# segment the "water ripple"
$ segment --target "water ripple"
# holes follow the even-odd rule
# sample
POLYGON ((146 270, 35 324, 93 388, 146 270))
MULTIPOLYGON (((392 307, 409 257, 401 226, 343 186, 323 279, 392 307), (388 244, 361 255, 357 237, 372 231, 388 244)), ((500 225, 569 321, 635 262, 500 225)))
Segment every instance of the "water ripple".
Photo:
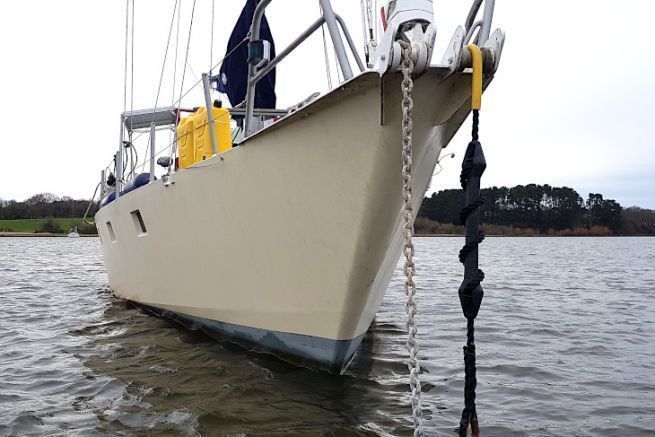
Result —
MULTIPOLYGON (((405 345, 403 277, 396 271, 381 310, 346 375, 338 377, 291 366, 267 355, 251 354, 128 307, 110 294, 96 239, 1 238, 0 251, 0 435, 234 435, 262 435, 387 436, 411 434, 405 345)), ((481 248, 481 263, 486 272, 485 299, 477 322, 478 370, 478 409, 484 436, 599 436, 652 435, 655 428, 655 269, 655 239, 611 238, 489 238, 481 248)), ((461 348, 465 339, 465 324, 456 295, 462 272, 456 255, 462 240, 455 238, 426 238, 417 240, 418 320, 425 414, 430 431, 438 427, 444 435, 453 435, 462 408, 463 372, 461 348)))

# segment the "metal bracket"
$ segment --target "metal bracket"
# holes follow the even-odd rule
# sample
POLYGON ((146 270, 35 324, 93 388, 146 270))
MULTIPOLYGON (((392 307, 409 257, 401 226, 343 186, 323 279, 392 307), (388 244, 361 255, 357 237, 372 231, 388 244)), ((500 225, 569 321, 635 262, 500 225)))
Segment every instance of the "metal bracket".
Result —
POLYGON ((382 23, 385 29, 378 47, 377 70, 381 76, 388 72, 397 71, 400 65, 400 47, 397 42, 402 39, 412 44, 412 59, 415 63, 414 75, 423 73, 429 65, 436 35, 436 29, 434 22, 433 6, 431 0, 401 0, 389 3, 387 12, 388 16, 384 17, 386 24, 382 23))
POLYGON ((449 70, 449 75, 457 71, 462 63, 462 53, 464 41, 466 33, 462 26, 458 26, 455 31, 440 63, 438 66, 446 68, 449 70))
MULTIPOLYGON (((464 27, 459 26, 456 30, 438 67, 449 69, 445 76, 446 78, 455 72, 467 68, 471 67, 471 57, 469 52, 464 48, 467 43, 464 27)), ((483 70, 485 75, 493 75, 498 68, 505 39, 505 33, 500 29, 496 29, 481 48, 484 55, 484 68, 483 70)))
POLYGON ((166 174, 162 176, 162 179, 161 179, 164 186, 164 187, 168 187, 174 184, 175 184, 174 175, 172 174, 166 174))
POLYGON ((493 53, 493 65, 492 69, 489 73, 494 74, 498 68, 504 45, 505 39, 505 33, 500 29, 496 29, 490 36, 481 49, 490 49, 493 53))

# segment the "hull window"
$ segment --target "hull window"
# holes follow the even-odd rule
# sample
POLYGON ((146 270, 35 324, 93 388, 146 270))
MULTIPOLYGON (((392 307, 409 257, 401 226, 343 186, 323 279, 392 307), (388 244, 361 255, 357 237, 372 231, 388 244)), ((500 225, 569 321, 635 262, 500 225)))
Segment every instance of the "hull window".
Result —
POLYGON ((114 232, 113 227, 110 221, 107 221, 106 224, 108 233, 112 242, 116 242, 116 236, 114 232))
POLYGON ((135 227, 139 236, 147 234, 147 230, 142 216, 139 210, 136 210, 131 212, 132 219, 135 227))

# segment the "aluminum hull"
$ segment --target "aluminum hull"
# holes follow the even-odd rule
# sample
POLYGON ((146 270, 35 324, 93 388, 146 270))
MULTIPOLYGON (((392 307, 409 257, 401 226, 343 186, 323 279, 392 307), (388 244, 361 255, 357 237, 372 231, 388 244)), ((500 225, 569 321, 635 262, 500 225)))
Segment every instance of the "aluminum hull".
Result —
MULTIPOLYGON (((327 95, 259 132, 228 152, 173 174, 174 184, 167 187, 159 180, 129 193, 101 209, 95 216, 111 289, 117 296, 157 310, 161 314, 202 328, 247 347, 272 352, 287 360, 338 373, 344 370, 376 314, 401 252, 401 207, 400 74, 381 76, 371 72, 358 76, 327 95), (134 212, 140 212, 147 231, 141 229, 134 212)), ((444 79, 443 70, 431 69, 414 81, 414 130, 413 205, 416 212, 430 182, 438 157, 469 113, 470 75, 459 72, 444 79)))

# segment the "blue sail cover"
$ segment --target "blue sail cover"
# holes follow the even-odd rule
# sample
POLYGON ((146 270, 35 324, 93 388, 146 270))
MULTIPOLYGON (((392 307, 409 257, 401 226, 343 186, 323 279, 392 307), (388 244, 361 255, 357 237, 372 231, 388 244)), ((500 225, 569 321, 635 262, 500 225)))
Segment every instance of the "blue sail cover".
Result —
MULTIPOLYGON (((247 43, 240 44, 249 33, 255 9, 260 0, 247 0, 228 42, 226 54, 235 51, 225 59, 220 69, 220 73, 217 82, 218 91, 227 94, 231 104, 235 106, 244 101, 246 96, 248 77, 248 47, 247 43)), ((274 109, 276 105, 275 82, 275 68, 257 83, 254 107, 262 109, 274 109)), ((269 41, 271 48, 271 59, 275 57, 275 50, 273 38, 267 20, 264 14, 260 27, 260 39, 269 41)))

